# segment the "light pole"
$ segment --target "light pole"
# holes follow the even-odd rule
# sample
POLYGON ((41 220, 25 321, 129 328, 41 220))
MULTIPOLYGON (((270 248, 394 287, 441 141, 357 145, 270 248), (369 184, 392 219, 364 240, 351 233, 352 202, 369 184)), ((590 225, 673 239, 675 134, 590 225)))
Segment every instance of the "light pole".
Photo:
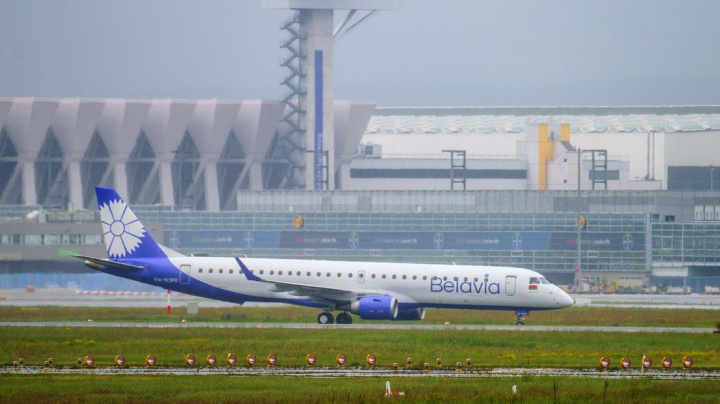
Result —
POLYGON ((581 231, 586 227, 587 223, 586 217, 582 216, 581 201, 581 183, 582 179, 581 160, 583 154, 587 153, 592 155, 592 163, 589 173, 589 180, 592 184, 592 190, 594 191, 596 182, 604 183, 604 189, 608 190, 608 175, 607 170, 608 166, 607 159, 607 149, 591 149, 583 150, 577 147, 577 201, 576 236, 577 252, 574 285, 576 289, 580 286, 581 278, 581 258, 582 248, 581 231), (596 155, 603 158, 601 163, 597 164, 596 155))
POLYGON ((714 171, 715 169, 713 165, 710 165, 709 169, 710 175, 710 191, 713 191, 714 187, 714 182, 713 184, 714 176, 714 171))
POLYGON ((581 172, 581 159, 582 151, 579 147, 577 150, 577 198, 576 235, 576 241, 577 249, 575 273, 574 283, 574 287, 576 294, 578 291, 580 278, 581 250, 581 181, 582 177, 581 172))

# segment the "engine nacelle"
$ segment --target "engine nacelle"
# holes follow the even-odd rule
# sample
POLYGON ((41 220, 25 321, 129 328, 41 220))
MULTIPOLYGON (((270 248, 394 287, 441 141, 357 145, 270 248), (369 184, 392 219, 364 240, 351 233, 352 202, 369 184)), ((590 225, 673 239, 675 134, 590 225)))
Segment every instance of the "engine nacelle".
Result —
POLYGON ((352 303, 350 309, 351 313, 359 315, 363 319, 372 319, 377 320, 396 319, 398 312, 398 302, 394 297, 388 296, 369 296, 365 297, 361 297, 352 303))
POLYGON ((408 321, 423 320, 425 316, 425 308, 420 307, 416 308, 403 310, 399 310, 397 316, 394 320, 401 321, 408 321))

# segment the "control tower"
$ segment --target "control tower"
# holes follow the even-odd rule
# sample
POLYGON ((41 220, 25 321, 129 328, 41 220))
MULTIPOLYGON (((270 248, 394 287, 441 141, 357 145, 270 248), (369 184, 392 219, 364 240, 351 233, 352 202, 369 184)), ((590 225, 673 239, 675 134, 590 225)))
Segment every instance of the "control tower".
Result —
POLYGON ((377 11, 381 10, 398 9, 401 5, 401 0, 263 0, 263 7, 295 10, 293 16, 282 25, 282 29, 288 31, 290 37, 280 45, 291 53, 280 65, 289 69, 289 75, 281 81, 291 91, 282 99, 286 106, 282 121, 278 128, 278 135, 272 157, 286 159, 289 163, 287 171, 283 173, 279 188, 322 189, 335 189, 335 137, 333 68, 334 64, 334 45, 337 38, 360 24, 377 11), (346 17, 334 27, 334 15, 336 10, 348 10, 346 17))

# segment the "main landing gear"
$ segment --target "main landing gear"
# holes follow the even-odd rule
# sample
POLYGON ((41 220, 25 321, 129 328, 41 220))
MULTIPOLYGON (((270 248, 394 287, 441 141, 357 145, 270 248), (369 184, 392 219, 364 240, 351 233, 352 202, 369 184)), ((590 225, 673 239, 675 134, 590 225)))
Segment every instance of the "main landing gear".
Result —
POLYGON ((352 318, 349 313, 345 312, 339 313, 335 319, 332 314, 333 313, 327 312, 323 312, 318 315, 317 320, 318 324, 333 324, 334 320, 338 324, 352 324, 352 318))
POLYGON ((352 318, 349 313, 345 312, 344 312, 337 314, 336 320, 337 324, 352 324, 352 318))

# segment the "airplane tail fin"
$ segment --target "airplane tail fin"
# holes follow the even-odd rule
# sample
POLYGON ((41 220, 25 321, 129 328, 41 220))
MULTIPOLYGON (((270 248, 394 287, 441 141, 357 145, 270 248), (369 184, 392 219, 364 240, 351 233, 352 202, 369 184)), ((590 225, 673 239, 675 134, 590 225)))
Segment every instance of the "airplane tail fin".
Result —
POLYGON ((104 239, 108 258, 112 260, 122 259, 167 257, 126 203, 113 188, 96 187, 96 193, 103 231, 104 239))

